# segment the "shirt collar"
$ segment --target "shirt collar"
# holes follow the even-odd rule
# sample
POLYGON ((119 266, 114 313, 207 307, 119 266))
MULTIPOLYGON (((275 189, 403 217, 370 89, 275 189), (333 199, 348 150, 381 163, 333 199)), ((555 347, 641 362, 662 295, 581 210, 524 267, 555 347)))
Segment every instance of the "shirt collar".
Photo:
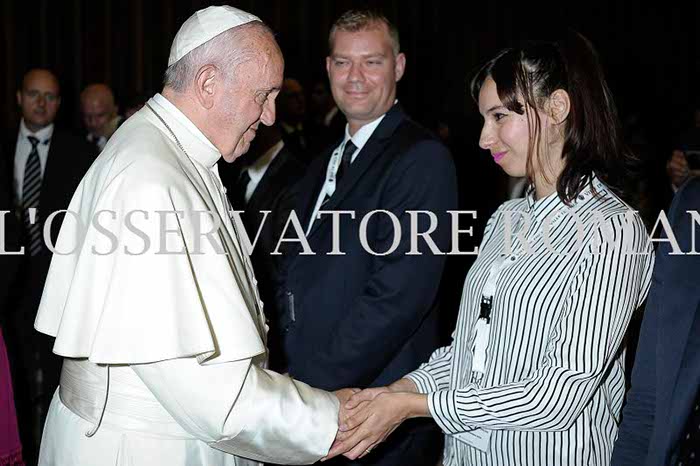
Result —
POLYGON ((284 146, 284 142, 281 140, 267 150, 264 155, 260 157, 244 170, 247 169, 251 180, 256 181, 262 178, 262 177, 284 146))
MULTIPOLYGON (((346 124, 345 129, 345 134, 343 142, 345 144, 348 140, 352 140, 353 144, 357 147, 355 154, 359 154, 359 153, 367 142, 386 115, 386 113, 376 119, 362 126, 354 135, 350 136, 349 131, 349 124, 346 124)), ((398 99, 395 99, 394 104, 398 103, 398 99)))
MULTIPOLYGON (((535 200, 535 192, 534 185, 530 184, 527 189, 525 196, 528 212, 532 213, 534 219, 538 219, 543 218, 550 214, 554 211, 562 207, 567 207, 571 209, 575 208, 579 204, 584 203, 593 196, 593 192, 591 188, 591 183, 587 183, 578 195, 572 200, 569 207, 560 199, 556 190, 551 194, 540 199, 535 200)), ((592 180, 592 184, 597 194, 602 194, 607 191, 607 187, 601 182, 597 176, 593 175, 592 180)))
POLYGON ((20 123, 20 133, 21 137, 26 138, 30 136, 36 137, 39 141, 43 143, 47 143, 51 138, 53 134, 54 130, 54 124, 52 123, 34 133, 28 129, 23 118, 20 123))
POLYGON ((385 114, 371 122, 366 124, 359 128, 353 136, 350 136, 349 131, 349 126, 346 124, 344 140, 343 141, 344 145, 350 139, 356 147, 355 153, 359 153, 372 135, 375 130, 384 118, 386 114, 385 114))
POLYGON ((179 109, 163 96, 159 92, 149 100, 149 104, 154 108, 172 130, 189 157, 210 169, 215 166, 216 162, 221 158, 221 154, 218 150, 192 121, 187 118, 179 109))

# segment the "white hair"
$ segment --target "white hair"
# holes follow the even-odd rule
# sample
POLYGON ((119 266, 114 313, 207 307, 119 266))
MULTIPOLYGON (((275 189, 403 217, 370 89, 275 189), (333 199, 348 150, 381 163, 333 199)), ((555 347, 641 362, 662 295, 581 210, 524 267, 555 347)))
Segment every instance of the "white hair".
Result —
POLYGON ((236 67, 243 63, 256 58, 260 51, 251 46, 251 38, 267 35, 274 36, 270 28, 260 21, 254 21, 237 27, 231 28, 192 50, 179 60, 167 68, 164 74, 163 84, 179 93, 186 91, 194 80, 199 69, 206 65, 214 65, 222 71, 228 80, 233 77, 236 67))

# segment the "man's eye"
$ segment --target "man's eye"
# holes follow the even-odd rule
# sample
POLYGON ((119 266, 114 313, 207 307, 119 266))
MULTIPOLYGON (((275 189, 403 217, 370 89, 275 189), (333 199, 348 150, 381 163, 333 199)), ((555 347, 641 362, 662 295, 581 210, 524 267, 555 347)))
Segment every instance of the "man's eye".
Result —
POLYGON ((494 119, 497 121, 499 121, 506 116, 505 114, 501 113, 495 113, 494 115, 494 119))

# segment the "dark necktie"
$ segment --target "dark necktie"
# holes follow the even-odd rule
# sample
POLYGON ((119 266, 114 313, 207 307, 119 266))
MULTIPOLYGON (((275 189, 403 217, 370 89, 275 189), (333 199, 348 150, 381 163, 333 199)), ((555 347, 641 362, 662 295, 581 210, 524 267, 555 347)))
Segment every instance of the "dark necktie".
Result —
POLYGON ((340 181, 347 171, 352 161, 352 156, 356 149, 356 147, 353 143, 352 140, 348 140, 343 151, 342 158, 336 173, 336 191, 340 181))
POLYGON ((41 226, 38 220, 38 213, 40 194, 42 181, 41 164, 38 151, 38 145, 40 142, 36 137, 28 136, 32 148, 25 165, 22 195, 22 204, 23 218, 27 235, 27 240, 26 245, 31 256, 37 255, 41 249, 41 226), (30 212, 30 208, 36 209, 33 224, 31 221, 30 212))
POLYGON ((251 179, 247 168, 241 174, 238 181, 236 185, 236 197, 235 201, 237 205, 233 205, 235 210, 244 210, 247 203, 245 198, 247 189, 251 179))
POLYGON ((678 459, 677 466, 689 466, 700 465, 700 389, 699 389, 694 402, 692 406, 691 411, 684 430, 679 440, 678 459))

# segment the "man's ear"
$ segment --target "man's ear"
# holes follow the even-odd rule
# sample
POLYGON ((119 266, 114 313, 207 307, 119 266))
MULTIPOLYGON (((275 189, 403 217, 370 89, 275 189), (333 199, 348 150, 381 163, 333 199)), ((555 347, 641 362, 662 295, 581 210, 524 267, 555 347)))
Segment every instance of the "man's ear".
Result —
POLYGON ((404 73, 406 64, 406 58, 404 53, 400 53, 396 56, 395 63, 395 78, 396 82, 400 81, 404 73))
POLYGON ((21 90, 17 90, 16 93, 16 95, 17 105, 21 107, 22 103, 22 95, 21 90))
POLYGON ((205 65, 196 73, 194 84, 196 97, 198 101, 204 108, 209 109, 213 108, 215 95, 217 90, 216 87, 217 80, 220 76, 220 70, 214 65, 205 65))
POLYGON ((548 112, 550 116, 556 124, 560 124, 564 122, 568 116, 571 108, 571 104, 569 94, 562 89, 557 89, 550 95, 548 105, 548 112))

